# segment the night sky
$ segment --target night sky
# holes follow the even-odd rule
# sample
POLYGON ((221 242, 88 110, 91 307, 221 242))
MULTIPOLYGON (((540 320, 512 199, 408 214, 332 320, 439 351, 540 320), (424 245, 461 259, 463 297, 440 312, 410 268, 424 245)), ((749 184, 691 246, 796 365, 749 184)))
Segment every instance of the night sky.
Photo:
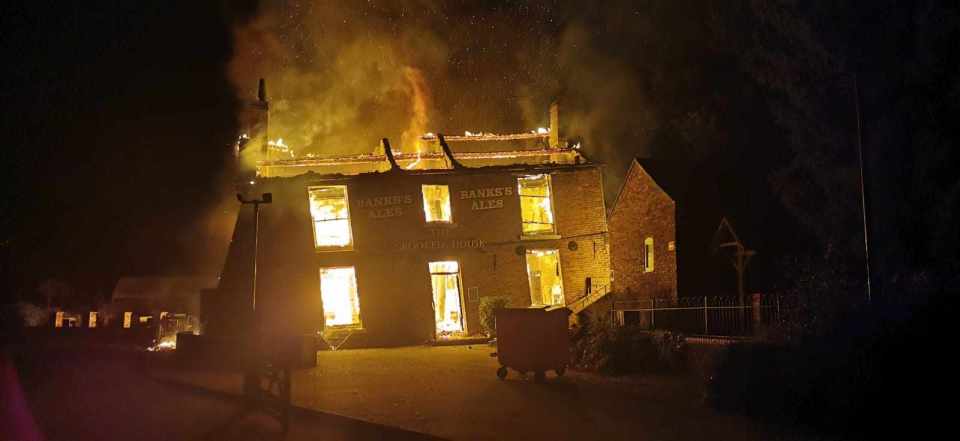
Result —
POLYGON ((4 273, 9 291, 29 298, 39 280, 58 277, 87 292, 108 292, 119 275, 218 273, 235 215, 228 164, 245 101, 255 98, 257 78, 265 77, 274 112, 272 133, 301 153, 370 152, 383 135, 400 141, 414 119, 414 76, 425 88, 427 132, 524 131, 545 125, 548 104, 559 98, 567 135, 583 141, 585 154, 607 164, 606 193, 611 199, 631 156, 666 158, 696 168, 703 213, 729 216, 745 242, 759 251, 754 286, 766 290, 782 285, 784 261, 842 262, 851 275, 862 269, 855 103, 860 98, 870 220, 878 279, 889 286, 951 272, 957 265, 950 248, 960 242, 953 219, 959 205, 957 175, 943 166, 955 161, 956 129, 947 129, 960 101, 956 51, 949 49, 958 35, 958 12, 950 2, 858 2, 837 6, 818 1, 799 9, 789 2, 661 1, 604 3, 601 8, 574 1, 520 2, 417 2, 241 2, 97 1, 80 3, 35 1, 3 6, 3 130, 9 183, 2 196, 4 273))

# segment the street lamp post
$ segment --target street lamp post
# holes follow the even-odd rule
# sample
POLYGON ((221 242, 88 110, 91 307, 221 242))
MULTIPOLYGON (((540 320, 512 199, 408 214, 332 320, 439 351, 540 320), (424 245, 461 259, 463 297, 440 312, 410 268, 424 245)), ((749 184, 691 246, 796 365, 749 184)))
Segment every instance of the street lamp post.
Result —
POLYGON ((256 317, 257 277, 258 249, 259 223, 259 209, 261 204, 268 204, 272 203, 272 193, 263 193, 260 199, 245 199, 242 194, 238 193, 237 198, 240 203, 245 205, 252 204, 254 207, 254 244, 252 282, 252 303, 251 305, 255 320, 255 322, 259 322, 256 317))
POLYGON ((239 192, 236 197, 243 205, 252 204, 254 209, 254 251, 253 255, 251 311, 254 325, 247 335, 252 338, 247 341, 254 347, 245 373, 243 389, 250 408, 256 408, 275 416, 280 420, 284 434, 288 432, 291 386, 290 368, 285 365, 278 365, 272 352, 268 349, 266 337, 262 331, 262 319, 256 308, 257 292, 257 266, 258 260, 259 214, 260 204, 272 204, 272 193, 263 193, 260 199, 246 199, 239 192))

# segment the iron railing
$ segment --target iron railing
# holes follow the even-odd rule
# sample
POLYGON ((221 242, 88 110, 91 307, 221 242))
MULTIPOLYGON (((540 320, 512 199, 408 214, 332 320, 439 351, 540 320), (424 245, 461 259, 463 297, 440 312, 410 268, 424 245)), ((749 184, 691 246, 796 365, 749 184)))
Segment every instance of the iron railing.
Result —
POLYGON ((613 302, 614 319, 617 324, 638 326, 651 330, 657 329, 696 335, 739 336, 751 336, 763 326, 781 322, 794 303, 791 298, 775 294, 753 294, 744 298, 742 302, 738 297, 694 297, 617 300, 613 302))

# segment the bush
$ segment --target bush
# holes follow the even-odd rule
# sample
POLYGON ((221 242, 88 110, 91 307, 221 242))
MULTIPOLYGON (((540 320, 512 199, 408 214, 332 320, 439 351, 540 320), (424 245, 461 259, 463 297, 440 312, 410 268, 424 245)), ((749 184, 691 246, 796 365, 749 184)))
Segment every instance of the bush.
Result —
POLYGON ((816 334, 807 334, 786 344, 744 344, 731 346, 711 378, 708 391, 712 405, 721 410, 732 411, 788 425, 798 425, 840 438, 863 439, 893 438, 895 432, 904 431, 913 437, 922 438, 918 431, 931 431, 929 424, 951 421, 943 414, 951 407, 934 404, 937 391, 949 398, 956 366, 944 354, 950 347, 930 337, 949 334, 956 317, 958 302, 950 295, 930 299, 929 304, 909 305, 878 305, 841 316, 832 326, 816 334))
POLYGON ((509 304, 509 297, 503 296, 488 296, 480 298, 479 309, 480 323, 483 330, 489 337, 496 337, 496 309, 506 308, 509 304))
POLYGON ((593 318, 585 318, 580 328, 575 331, 572 340, 572 363, 576 367, 612 375, 620 375, 644 372, 662 372, 675 371, 682 368, 685 349, 682 336, 662 331, 650 332, 635 326, 617 326, 604 315, 593 318))

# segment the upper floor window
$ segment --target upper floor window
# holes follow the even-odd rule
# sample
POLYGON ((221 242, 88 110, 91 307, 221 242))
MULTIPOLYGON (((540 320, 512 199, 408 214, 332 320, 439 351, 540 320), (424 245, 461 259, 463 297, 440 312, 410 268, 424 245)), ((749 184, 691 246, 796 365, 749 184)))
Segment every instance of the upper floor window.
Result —
POLYGON ((524 235, 551 234, 555 233, 550 176, 546 174, 518 177, 518 191, 520 199, 522 223, 522 231, 524 235))
POLYGON ((423 185, 422 188, 424 213, 426 222, 452 222, 452 217, 450 195, 449 187, 446 185, 423 185))
POLYGON ((643 266, 644 272, 654 272, 654 241, 652 237, 647 237, 644 241, 644 251, 643 266))
POLYGON ((353 245, 346 186, 334 185, 332 186, 317 186, 308 188, 310 208, 314 226, 313 230, 316 250, 328 249, 351 249, 353 245))

